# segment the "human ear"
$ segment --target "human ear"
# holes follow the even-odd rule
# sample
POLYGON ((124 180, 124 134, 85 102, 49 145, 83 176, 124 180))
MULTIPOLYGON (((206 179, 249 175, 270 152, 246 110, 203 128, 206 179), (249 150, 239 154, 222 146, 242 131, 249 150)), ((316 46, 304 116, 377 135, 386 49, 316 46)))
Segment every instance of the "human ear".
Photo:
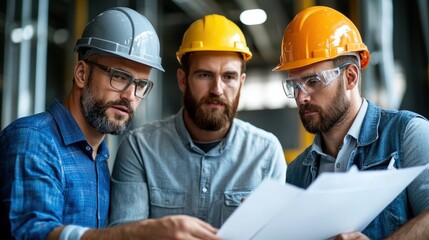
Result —
POLYGON ((86 76, 88 73, 88 67, 85 62, 81 60, 82 61, 78 61, 74 68, 74 82, 79 88, 83 88, 85 84, 86 76))
POLYGON ((246 77, 246 73, 242 73, 240 76, 240 80, 241 84, 244 84, 246 77))
POLYGON ((182 93, 184 93, 186 88, 186 81, 187 81, 186 77, 187 77, 185 72, 182 68, 178 68, 176 73, 177 77, 178 84, 179 88, 180 89, 182 93))
POLYGON ((346 84, 345 82, 346 89, 350 90, 357 86, 358 86, 360 70, 359 69, 355 64, 351 64, 344 69, 346 80, 346 84))

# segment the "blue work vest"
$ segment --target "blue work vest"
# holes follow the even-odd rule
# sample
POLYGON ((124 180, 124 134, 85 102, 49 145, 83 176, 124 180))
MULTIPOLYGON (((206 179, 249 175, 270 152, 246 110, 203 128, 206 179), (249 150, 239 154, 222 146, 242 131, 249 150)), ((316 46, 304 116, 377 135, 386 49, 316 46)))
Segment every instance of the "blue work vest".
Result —
MULTIPOLYGON (((386 169, 392 157, 396 160, 394 165, 397 169, 401 168, 402 160, 401 152, 403 135, 410 120, 421 115, 408 111, 386 110, 380 108, 369 102, 368 103, 368 109, 362 125, 358 140, 357 147, 350 155, 347 170, 354 164, 362 171, 386 169)), ((371 239, 383 239, 390 235, 413 217, 408 201, 407 193, 404 189, 362 232, 371 239)), ((316 179, 318 171, 320 157, 310 146, 293 161, 288 165, 287 172, 286 182, 305 189, 316 179)))

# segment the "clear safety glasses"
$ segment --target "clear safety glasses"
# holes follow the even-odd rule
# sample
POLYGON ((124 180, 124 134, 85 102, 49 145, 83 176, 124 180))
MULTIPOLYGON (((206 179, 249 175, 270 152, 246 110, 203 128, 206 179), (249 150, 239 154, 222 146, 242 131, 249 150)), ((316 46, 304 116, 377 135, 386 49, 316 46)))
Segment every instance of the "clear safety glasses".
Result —
POLYGON ((334 80, 339 77, 342 69, 353 63, 345 63, 335 68, 326 70, 320 72, 307 75, 303 76, 296 76, 284 79, 282 82, 282 85, 285 93, 288 98, 296 98, 298 94, 300 88, 305 94, 311 94, 318 91, 322 89, 328 85, 334 80))
POLYGON ((106 72, 110 74, 110 84, 113 89, 120 91, 125 91, 131 84, 135 84, 135 96, 143 99, 148 95, 151 90, 153 86, 153 82, 147 79, 136 79, 133 75, 128 72, 110 67, 94 62, 86 60, 86 62, 93 65, 106 72))

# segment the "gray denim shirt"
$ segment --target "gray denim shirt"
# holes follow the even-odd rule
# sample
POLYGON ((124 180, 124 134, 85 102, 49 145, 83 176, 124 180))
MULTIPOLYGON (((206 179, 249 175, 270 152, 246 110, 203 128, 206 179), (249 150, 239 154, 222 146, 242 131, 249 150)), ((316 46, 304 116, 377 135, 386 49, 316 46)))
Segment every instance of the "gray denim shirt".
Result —
POLYGON ((276 179, 280 182, 285 182, 286 164, 282 147, 279 141, 274 135, 238 119, 234 119, 232 126, 226 138, 215 147, 206 153, 195 145, 185 127, 183 120, 183 109, 175 115, 163 120, 153 122, 133 131, 126 135, 119 148, 112 173, 110 219, 110 226, 131 221, 162 217, 167 215, 184 214, 196 217, 211 224, 215 227, 220 227, 245 198, 266 178, 276 179))

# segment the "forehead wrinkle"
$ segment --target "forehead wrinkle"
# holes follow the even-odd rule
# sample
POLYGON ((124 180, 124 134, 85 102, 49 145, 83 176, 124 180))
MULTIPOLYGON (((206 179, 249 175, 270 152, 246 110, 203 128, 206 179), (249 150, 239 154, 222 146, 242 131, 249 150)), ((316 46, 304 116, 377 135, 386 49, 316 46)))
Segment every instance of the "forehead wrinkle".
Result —
POLYGON ((223 73, 226 71, 233 71, 237 68, 238 71, 241 71, 242 63, 241 57, 234 52, 195 52, 190 55, 189 59, 190 63, 190 69, 195 68, 193 69, 198 69, 202 68, 210 72, 219 72, 223 73))

